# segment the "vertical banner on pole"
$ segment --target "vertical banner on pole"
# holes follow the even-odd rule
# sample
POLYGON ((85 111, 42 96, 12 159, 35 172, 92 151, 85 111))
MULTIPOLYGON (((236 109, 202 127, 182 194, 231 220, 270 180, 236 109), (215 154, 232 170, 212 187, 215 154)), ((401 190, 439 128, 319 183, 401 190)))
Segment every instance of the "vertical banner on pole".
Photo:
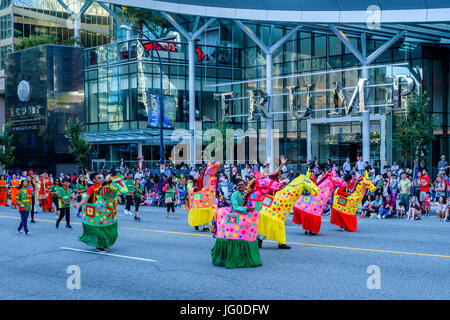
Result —
MULTIPOLYGON (((163 128, 168 129, 174 129, 175 125, 176 117, 176 113, 178 101, 177 97, 173 96, 169 96, 163 95, 163 101, 164 119, 163 128)), ((159 128, 160 111, 159 100, 159 95, 154 94, 148 91, 147 92, 148 105, 150 106, 148 114, 148 128, 159 128)))

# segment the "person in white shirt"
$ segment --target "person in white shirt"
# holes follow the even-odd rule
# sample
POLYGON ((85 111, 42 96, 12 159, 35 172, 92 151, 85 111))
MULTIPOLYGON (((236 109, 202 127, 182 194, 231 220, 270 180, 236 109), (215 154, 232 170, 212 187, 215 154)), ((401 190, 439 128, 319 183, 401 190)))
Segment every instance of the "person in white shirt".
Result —
POLYGON ((247 164, 244 166, 246 167, 241 170, 241 175, 242 177, 246 177, 250 171, 250 167, 249 164, 247 164))
POLYGON ((135 175, 134 178, 135 179, 142 179, 144 175, 143 175, 141 170, 138 170, 135 175))
POLYGON ((219 180, 219 184, 225 199, 228 199, 228 192, 229 194, 228 185, 229 183, 227 178, 225 174, 221 172, 219 180))
POLYGON ((399 166, 398 166, 396 161, 393 161, 393 165, 391 167, 391 171, 394 172, 398 172, 399 170, 399 166))
POLYGON ((357 170, 359 174, 359 175, 363 175, 364 173, 365 167, 365 163, 363 161, 362 156, 359 156, 357 157, 358 161, 356 163, 357 170))

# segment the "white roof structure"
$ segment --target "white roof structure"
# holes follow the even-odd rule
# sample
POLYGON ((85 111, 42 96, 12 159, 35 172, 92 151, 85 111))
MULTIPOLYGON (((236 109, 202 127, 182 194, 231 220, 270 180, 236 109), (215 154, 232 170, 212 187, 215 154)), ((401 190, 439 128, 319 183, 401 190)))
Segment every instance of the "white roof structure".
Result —
POLYGON ((110 0, 101 2, 145 8, 174 13, 208 17, 275 22, 318 23, 364 23, 375 16, 380 18, 380 23, 414 23, 437 22, 450 22, 450 0, 444 0, 166 0, 162 1, 156 0, 110 0))

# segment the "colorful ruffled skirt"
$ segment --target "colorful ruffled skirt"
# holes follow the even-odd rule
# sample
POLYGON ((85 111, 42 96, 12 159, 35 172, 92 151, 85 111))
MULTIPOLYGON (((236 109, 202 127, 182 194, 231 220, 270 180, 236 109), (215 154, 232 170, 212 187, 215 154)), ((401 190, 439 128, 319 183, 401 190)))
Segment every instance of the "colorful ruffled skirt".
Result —
POLYGON ((260 256, 257 240, 253 241, 240 240, 217 238, 215 244, 215 245, 211 251, 212 264, 218 266, 224 266, 227 268, 245 268, 261 266, 262 262, 260 256))
POLYGON ((107 249, 113 245, 116 241, 118 236, 118 225, 117 221, 111 225, 98 227, 99 226, 92 226, 84 223, 82 224, 83 228, 83 234, 79 238, 79 240, 92 247, 96 248, 107 249))

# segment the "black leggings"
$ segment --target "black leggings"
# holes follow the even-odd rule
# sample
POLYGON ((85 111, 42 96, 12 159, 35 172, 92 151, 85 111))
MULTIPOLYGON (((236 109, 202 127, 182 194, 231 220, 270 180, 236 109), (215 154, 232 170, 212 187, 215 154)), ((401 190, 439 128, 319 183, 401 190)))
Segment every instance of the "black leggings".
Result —
POLYGON ((171 201, 173 202, 167 204, 167 213, 171 212, 170 211, 170 208, 172 208, 172 212, 174 213, 175 212, 174 201, 171 201))
POLYGON ((59 209, 59 203, 58 198, 54 198, 52 199, 55 206, 56 211, 60 210, 59 209))
POLYGON ((135 212, 138 212, 141 201, 141 198, 135 197, 134 198, 135 212))
POLYGON ((31 221, 35 220, 34 219, 34 215, 35 211, 34 210, 35 202, 35 198, 34 194, 31 198, 31 209, 30 207, 31 221))
POLYGON ((65 215, 66 219, 66 225, 70 225, 70 207, 66 207, 68 208, 60 208, 60 214, 58 220, 58 225, 62 219, 63 219, 65 215))
POLYGON ((131 208, 131 203, 133 199, 133 196, 129 195, 127 195, 126 198, 126 203, 125 210, 129 211, 131 208))
MULTIPOLYGON (((77 198, 77 201, 80 202, 81 202, 82 198, 83 197, 79 194, 77 198)), ((82 211, 82 206, 80 206, 77 214, 80 214, 82 211)))

